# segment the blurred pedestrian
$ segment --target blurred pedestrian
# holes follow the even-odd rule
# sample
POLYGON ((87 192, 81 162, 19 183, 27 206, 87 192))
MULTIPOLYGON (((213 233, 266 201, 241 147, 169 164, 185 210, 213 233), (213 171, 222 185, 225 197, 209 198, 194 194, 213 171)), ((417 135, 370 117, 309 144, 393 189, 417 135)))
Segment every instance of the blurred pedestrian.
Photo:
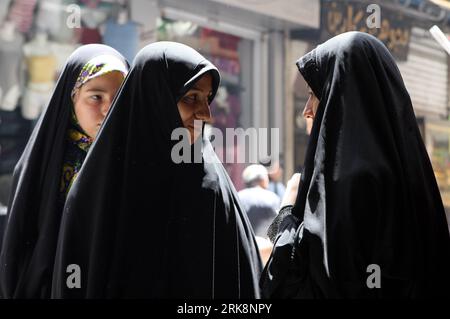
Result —
POLYGON ((238 192, 240 201, 249 219, 256 236, 268 239, 267 232, 269 226, 277 215, 277 211, 280 204, 280 198, 272 192, 268 190, 269 181, 267 169, 262 165, 256 163, 245 168, 242 175, 246 188, 238 192))
POLYGON ((273 163, 268 169, 269 182, 268 189, 269 190, 275 193, 280 199, 283 198, 285 191, 285 186, 283 182, 282 183, 283 175, 283 169, 281 166, 279 161, 274 161, 273 163))

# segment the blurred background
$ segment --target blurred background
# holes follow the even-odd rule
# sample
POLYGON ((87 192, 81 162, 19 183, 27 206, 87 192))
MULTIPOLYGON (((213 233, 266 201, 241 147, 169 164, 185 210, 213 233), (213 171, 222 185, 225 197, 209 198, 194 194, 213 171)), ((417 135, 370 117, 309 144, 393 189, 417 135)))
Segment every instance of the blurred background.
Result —
MULTIPOLYGON (((301 171, 308 138, 302 112, 307 96, 305 84, 295 67, 295 60, 324 41, 343 32, 355 30, 371 33, 383 41, 396 59, 411 96, 420 129, 431 159, 445 206, 450 212, 450 139, 449 56, 428 31, 435 24, 448 36, 450 32, 450 0, 341 1, 311 0, 111 0, 0 0, 0 215, 3 211, 8 199, 13 169, 39 116, 44 109, 66 59, 79 45, 91 43, 104 43, 118 49, 131 63, 139 49, 153 41, 168 40, 182 42, 198 50, 221 70, 222 78, 221 88, 211 108, 214 118, 213 126, 225 132, 225 128, 280 128, 280 163, 284 183, 295 171, 301 171)), ((242 171, 250 163, 224 163, 238 191, 243 189, 242 171)), ((216 149, 219 154, 242 152, 237 146, 223 146, 216 149)))

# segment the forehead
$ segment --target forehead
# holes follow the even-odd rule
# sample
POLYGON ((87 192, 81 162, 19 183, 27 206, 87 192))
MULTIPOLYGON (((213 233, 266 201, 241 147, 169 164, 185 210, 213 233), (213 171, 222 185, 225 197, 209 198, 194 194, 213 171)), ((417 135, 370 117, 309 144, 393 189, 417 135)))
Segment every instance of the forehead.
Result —
POLYGON ((212 77, 210 73, 207 73, 201 77, 193 86, 191 89, 195 89, 209 92, 212 88, 212 77))
POLYGON ((90 89, 98 87, 106 88, 110 87, 114 87, 118 85, 120 85, 124 78, 124 76, 121 72, 117 71, 112 71, 94 78, 85 83, 81 88, 87 90, 85 89, 90 89))

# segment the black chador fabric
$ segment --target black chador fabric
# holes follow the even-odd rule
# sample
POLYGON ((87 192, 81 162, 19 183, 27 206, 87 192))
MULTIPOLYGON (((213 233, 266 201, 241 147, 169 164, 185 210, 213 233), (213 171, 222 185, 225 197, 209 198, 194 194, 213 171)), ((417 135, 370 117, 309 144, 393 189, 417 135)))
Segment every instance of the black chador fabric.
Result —
POLYGON ((420 135, 409 96, 393 57, 379 40, 365 33, 348 32, 331 39, 304 56, 297 63, 299 70, 320 101, 311 133, 297 199, 291 214, 287 214, 272 225, 277 227, 275 248, 261 278, 264 297, 282 298, 293 297, 303 298, 442 297, 450 297, 450 240, 443 205, 428 156, 420 135))
POLYGON ((76 50, 69 58, 58 80, 50 101, 46 109, 41 116, 18 163, 15 168, 6 228, 0 259, 0 278, 1 296, 5 298, 45 298, 50 297, 52 275, 56 245, 63 206, 60 199, 60 187, 63 161, 67 143, 67 131, 69 127, 72 107, 71 92, 83 66, 91 59, 100 55, 110 55, 115 56, 126 63, 123 57, 115 50, 107 46, 94 44, 84 46, 76 50))
POLYGON ((210 72, 213 79, 213 94, 218 90, 219 73, 213 65, 193 49, 181 44, 169 42, 159 42, 146 46, 136 57, 132 68, 81 170, 68 195, 60 233, 55 267, 52 296, 58 298, 252 298, 259 297, 258 278, 260 270, 260 259, 249 223, 238 202, 236 192, 221 163, 211 163, 216 156, 209 142, 205 140, 200 163, 175 164, 171 159, 171 149, 179 141, 171 140, 172 130, 183 126, 176 103, 204 73, 210 72), (67 273, 68 266, 76 264, 80 271, 80 288, 76 288, 75 270, 67 273))

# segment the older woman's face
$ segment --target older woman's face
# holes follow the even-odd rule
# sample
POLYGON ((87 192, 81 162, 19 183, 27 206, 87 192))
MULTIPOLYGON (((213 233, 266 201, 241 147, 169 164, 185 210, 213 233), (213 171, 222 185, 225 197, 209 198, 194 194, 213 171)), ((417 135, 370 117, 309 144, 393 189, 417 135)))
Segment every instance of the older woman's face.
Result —
POLYGON ((180 116, 183 122, 183 126, 189 130, 191 142, 192 143, 201 135, 202 125, 198 125, 194 128, 194 121, 200 121, 197 123, 209 122, 211 119, 211 115, 209 105, 209 99, 212 94, 212 76, 208 73, 201 77, 187 93, 181 98, 177 104, 180 116))
POLYGON ((95 139, 96 135, 111 106, 113 100, 124 79, 124 75, 120 72, 114 71, 105 74, 92 79, 82 85, 75 95, 73 100, 74 104, 74 109, 79 125, 88 136, 95 139))
POLYGON ((313 121, 317 112, 320 100, 317 98, 311 88, 308 85, 308 89, 309 97, 306 103, 305 107, 303 111, 303 117, 305 118, 307 126, 306 129, 308 134, 312 133, 311 132, 313 121))

